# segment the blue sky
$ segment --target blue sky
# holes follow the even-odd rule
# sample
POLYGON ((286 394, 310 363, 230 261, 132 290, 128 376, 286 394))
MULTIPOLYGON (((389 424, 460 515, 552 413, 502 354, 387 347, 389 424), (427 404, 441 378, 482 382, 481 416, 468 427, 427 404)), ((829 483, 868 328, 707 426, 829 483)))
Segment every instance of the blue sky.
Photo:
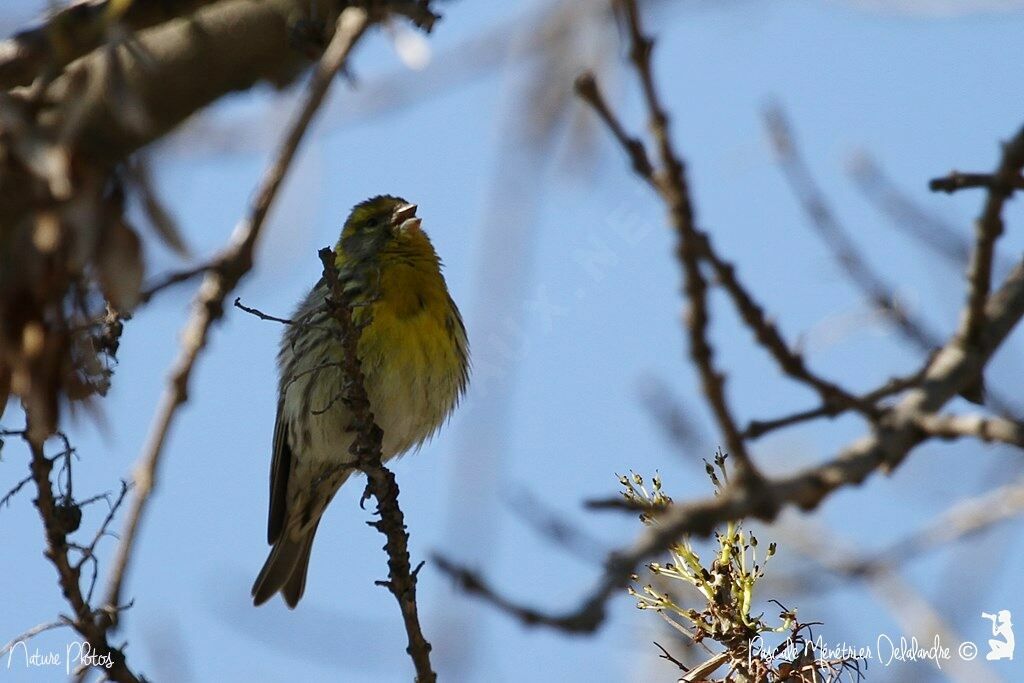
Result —
MULTIPOLYGON (((617 471, 660 472, 676 500, 709 495, 699 462, 718 445, 685 357, 678 270, 660 205, 635 179, 602 130, 590 129, 590 152, 573 156, 562 125, 534 154, 523 150, 520 123, 533 62, 507 57, 505 65, 401 108, 366 115, 345 106, 359 97, 340 84, 302 153, 267 229, 256 267, 238 291, 245 303, 284 316, 319 275, 315 249, 332 242, 350 206, 371 194, 398 193, 414 201, 445 263, 448 282, 466 317, 480 377, 450 425, 418 453, 395 463, 416 560, 438 549, 481 569, 509 595, 551 609, 572 607, 598 574, 597 562, 556 547, 523 521, 524 491, 587 530, 608 549, 628 542, 640 528, 635 519, 582 511, 581 500, 615 494, 617 471), (680 398, 704 433, 701 445, 684 450, 665 440, 640 398, 652 375, 680 398)), ((716 7, 689 2, 658 4, 656 67, 679 147, 687 158, 698 217, 791 339, 802 339, 812 368, 862 390, 915 367, 919 356, 874 318, 808 226, 771 156, 760 114, 769 98, 785 106, 809 164, 867 257, 895 281, 901 298, 942 331, 952 330, 962 296, 962 278, 891 227, 850 182, 845 166, 858 149, 871 153, 910 197, 968 234, 981 195, 934 196, 925 182, 952 169, 987 170, 997 162, 998 145, 1024 122, 1017 60, 1024 12, 994 11, 949 16, 881 10, 865 2, 722 3, 716 7)), ((372 584, 386 572, 380 539, 356 504, 361 488, 349 486, 333 503, 318 534, 305 599, 294 613, 278 602, 254 610, 248 588, 265 555, 266 484, 276 391, 274 356, 280 328, 231 310, 203 357, 172 437, 127 588, 136 600, 123 631, 132 665, 159 680, 410 680, 399 613, 390 594, 372 584)), ((673 680, 650 641, 670 642, 651 614, 637 612, 625 594, 615 600, 605 628, 589 639, 526 629, 455 592, 430 564, 421 575, 421 610, 442 678, 474 681, 673 680)), ((277 136, 273 111, 289 111, 295 97, 262 91, 231 98, 196 123, 214 130, 204 138, 187 130, 154 152, 155 178, 200 258, 223 244, 250 197, 277 136)), ((75 491, 101 493, 129 474, 149 427, 192 295, 187 286, 162 296, 126 326, 113 388, 99 418, 80 413, 67 430, 79 452, 75 491)), ((864 551, 883 548, 960 499, 1015 476, 1019 452, 968 444, 926 446, 893 475, 831 497, 817 517, 864 551)), ((911 563, 905 574, 966 639, 985 641, 981 610, 1024 612, 1015 578, 1024 572, 1017 534, 1005 527, 954 555, 939 553, 911 563), (990 569, 956 582, 956 562, 990 569)), ((17 578, 0 611, 1 641, 64 610, 52 568, 42 557, 42 532, 27 490, 0 513, 0 575, 17 578)), ((810 392, 784 381, 717 293, 712 333, 740 417, 767 417, 814 404, 810 392)), ((878 633, 901 634, 899 623, 857 585, 799 598, 780 585, 778 596, 835 641, 873 644, 878 633)), ((756 443, 754 455, 769 472, 786 472, 829 456, 864 430, 849 417, 779 433, 756 443)), ((431 41, 438 56, 487 27, 521 25, 543 2, 497 10, 487 2, 449 3, 431 41)), ((377 36, 361 48, 353 67, 365 85, 403 68, 386 43, 377 36)), ((643 114, 631 76, 606 52, 618 75, 611 99, 634 131, 643 130, 643 114)), ((1021 384, 1020 333, 993 364, 989 380, 1011 392, 1021 384)), ((24 476, 28 455, 12 440, 0 461, 0 491, 24 476)), ((1024 214, 1012 202, 1003 253, 1021 254, 1024 214)), ((155 244, 147 254, 151 274, 181 264, 155 244)), ((47 673, 0 664, 0 679, 51 680, 47 673)), ((988 669, 1005 681, 1024 677, 1019 658, 988 669)), ((4 10, 17 24, 42 6, 26 0, 4 10)), ((62 648, 71 635, 57 630, 36 640, 42 650, 62 648)), ((802 562, 781 537, 777 573, 802 562)), ((552 86, 570 88, 573 66, 550 70, 552 86)), ((900 670, 871 666, 868 680, 902 680, 900 670)), ((590 117, 580 104, 571 104, 572 122, 590 117)), ((96 525, 105 510, 94 506, 85 521, 96 525)), ((13 406, 3 426, 17 427, 13 406)))

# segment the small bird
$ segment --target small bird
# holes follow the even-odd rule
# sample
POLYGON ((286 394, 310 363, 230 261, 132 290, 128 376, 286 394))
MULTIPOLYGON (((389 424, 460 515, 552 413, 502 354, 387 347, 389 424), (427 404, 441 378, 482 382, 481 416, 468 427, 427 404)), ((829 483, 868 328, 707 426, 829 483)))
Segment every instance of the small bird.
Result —
MULTIPOLYGON (((382 454, 385 461, 420 446, 437 431, 458 403, 467 386, 469 365, 467 332, 441 272, 442 263, 416 215, 417 206, 401 198, 387 195, 369 199, 353 207, 334 250, 340 281, 351 298, 354 323, 361 332, 357 348, 371 409, 383 433, 382 454)), ((278 353, 279 393, 270 480, 268 541, 273 547, 251 590, 255 605, 260 605, 279 591, 290 608, 295 608, 303 594, 313 540, 323 512, 352 471, 350 412, 340 399, 344 378, 339 327, 323 306, 330 289, 322 277, 300 304, 285 332, 278 353)))

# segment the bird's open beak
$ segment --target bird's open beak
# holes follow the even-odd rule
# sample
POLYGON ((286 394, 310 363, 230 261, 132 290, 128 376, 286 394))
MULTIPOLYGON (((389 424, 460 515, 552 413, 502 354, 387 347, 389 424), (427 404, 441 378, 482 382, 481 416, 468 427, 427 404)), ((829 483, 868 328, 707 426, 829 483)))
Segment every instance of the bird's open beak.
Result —
POLYGON ((395 211, 395 218, 396 222, 400 223, 410 218, 414 218, 418 207, 414 204, 404 204, 395 211))
POLYGON ((413 204, 405 204, 397 209, 395 213, 395 220, 400 229, 404 231, 414 229, 419 229, 422 220, 416 217, 417 205, 413 204))

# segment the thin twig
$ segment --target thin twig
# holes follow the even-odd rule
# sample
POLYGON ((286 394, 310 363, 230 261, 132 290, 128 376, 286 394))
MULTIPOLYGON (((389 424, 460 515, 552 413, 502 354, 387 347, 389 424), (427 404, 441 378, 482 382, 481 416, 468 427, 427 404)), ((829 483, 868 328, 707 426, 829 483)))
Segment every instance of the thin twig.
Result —
POLYGON ((599 89, 594 75, 590 72, 585 72, 578 77, 575 82, 575 90, 578 96, 590 105, 592 109, 596 112, 628 155, 635 173, 655 186, 655 170, 648 156, 645 146, 641 140, 628 134, 619 119, 611 110, 599 89))
POLYGON ((249 307, 242 304, 239 297, 236 297, 233 303, 233 306, 262 320, 267 321, 276 322, 287 325, 292 325, 296 323, 291 319, 282 318, 264 313, 258 309, 249 307))
MULTIPOLYGON (((85 560, 94 555, 95 548, 101 539, 107 532, 118 510, 124 502, 131 487, 130 483, 121 479, 121 489, 114 503, 110 505, 108 512, 89 545, 83 551, 84 555, 78 566, 80 570, 85 560)), ((84 501, 79 505, 85 505, 84 501)))
POLYGON ((848 165, 849 172, 856 185, 870 201, 889 217, 894 228, 905 233, 958 269, 962 269, 967 263, 970 250, 969 240, 954 227, 917 204, 889 178, 876 160, 862 152, 856 155, 848 165))
POLYGON ((198 294, 193 313, 183 336, 183 346, 157 413, 154 424, 135 471, 135 489, 121 541, 116 554, 105 603, 108 607, 120 604, 123 584, 142 516, 155 484, 158 468, 169 431, 180 406, 187 401, 188 383, 198 356, 206 346, 212 324, 222 317, 225 299, 252 266, 254 250, 269 211, 309 126, 333 81, 369 24, 366 10, 349 6, 339 16, 333 37, 323 54, 307 87, 302 105, 282 140, 272 163, 265 173, 247 217, 236 228, 231 245, 219 260, 220 266, 207 274, 198 294))
POLYGON ((346 380, 343 384, 343 401, 353 417, 349 430, 354 436, 349 452, 355 459, 354 466, 366 474, 368 491, 376 498, 379 519, 369 523, 386 537, 385 549, 388 556, 389 580, 376 582, 393 593, 400 607, 408 639, 407 652, 413 661, 418 683, 433 683, 437 678, 430 661, 431 646, 423 634, 418 615, 416 592, 418 572, 422 564, 413 570, 411 566, 404 515, 398 503, 399 488, 393 473, 383 465, 381 445, 383 433, 375 421, 366 391, 358 351, 359 329, 352 319, 352 301, 340 282, 333 249, 323 248, 319 253, 323 268, 323 274, 331 293, 326 303, 329 312, 340 327, 339 340, 343 347, 343 368, 346 380))
MULTIPOLYGON (((745 439, 756 439, 770 432, 822 417, 835 417, 848 411, 837 405, 823 404, 818 407, 767 420, 751 420, 744 429, 742 433, 745 439)), ((909 376, 892 378, 883 385, 862 395, 860 399, 863 403, 874 404, 883 399, 905 391, 920 384, 926 369, 922 370, 909 376)))
POLYGON ((11 499, 28 483, 33 479, 32 475, 30 474, 14 485, 0 500, 0 508, 9 504, 11 499))
POLYGON ((679 669, 686 673, 689 669, 682 662, 670 654, 668 650, 663 646, 655 641, 651 641, 662 653, 659 657, 668 661, 675 665, 679 669))
POLYGON ((1024 178, 1018 175, 1005 178, 997 174, 971 173, 963 173, 953 170, 946 176, 930 179, 929 184, 929 190, 951 194, 962 189, 977 188, 996 189, 1001 192, 1008 194, 1013 191, 1024 189, 1024 178))

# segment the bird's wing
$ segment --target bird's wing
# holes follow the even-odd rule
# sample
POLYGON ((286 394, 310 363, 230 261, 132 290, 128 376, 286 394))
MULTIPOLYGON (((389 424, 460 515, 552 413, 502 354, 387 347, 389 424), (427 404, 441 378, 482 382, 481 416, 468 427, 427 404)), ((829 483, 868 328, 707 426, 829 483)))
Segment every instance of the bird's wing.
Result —
POLYGON ((270 480, 270 498, 268 524, 268 543, 273 544, 277 541, 284 527, 286 514, 288 482, 291 468, 292 455, 291 448, 288 442, 288 424, 283 412, 283 405, 279 403, 277 413, 273 439, 273 453, 270 480))

